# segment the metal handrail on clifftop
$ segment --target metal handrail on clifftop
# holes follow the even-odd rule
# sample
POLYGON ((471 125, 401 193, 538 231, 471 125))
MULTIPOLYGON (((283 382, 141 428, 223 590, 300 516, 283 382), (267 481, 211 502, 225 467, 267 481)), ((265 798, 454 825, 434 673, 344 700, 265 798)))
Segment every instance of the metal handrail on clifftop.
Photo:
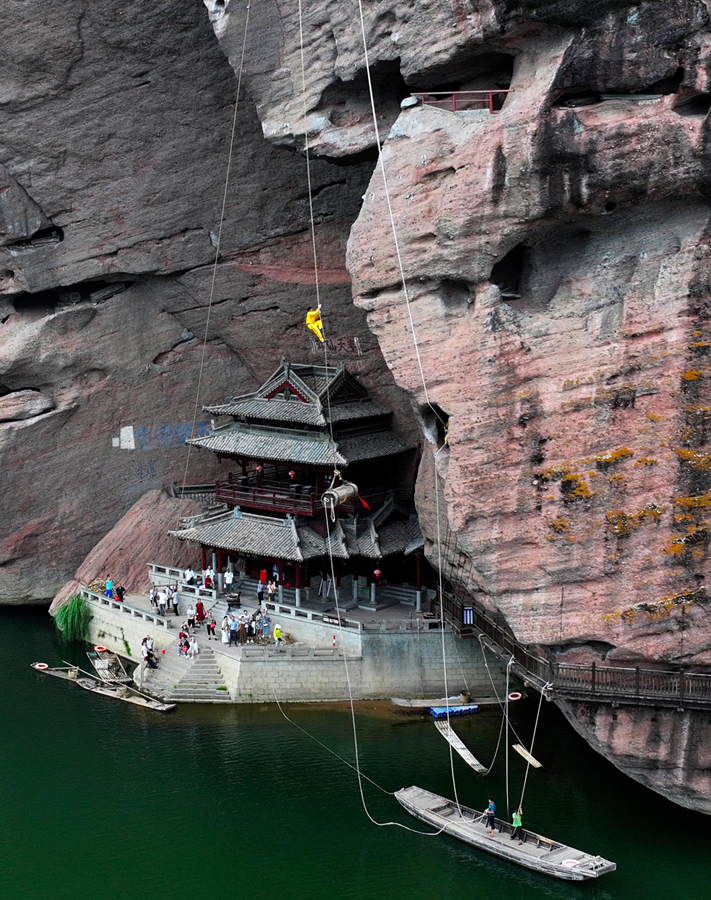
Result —
POLYGON ((472 633, 481 638, 485 646, 502 659, 512 659, 512 668, 518 676, 544 694, 547 698, 644 706, 663 706, 681 709, 698 709, 711 710, 711 674, 702 672, 690 672, 683 669, 660 669, 624 666, 601 665, 594 662, 588 665, 563 663, 548 659, 519 642, 505 623, 494 618, 489 612, 468 597, 466 601, 452 593, 444 593, 442 600, 442 608, 445 616, 460 634, 472 633))
POLYGON ((500 102, 501 107, 508 93, 512 93, 513 89, 490 89, 486 90, 424 92, 412 93, 411 96, 419 99, 423 106, 434 106, 448 110, 452 112, 482 109, 488 109, 490 115, 498 111, 497 106, 500 102))

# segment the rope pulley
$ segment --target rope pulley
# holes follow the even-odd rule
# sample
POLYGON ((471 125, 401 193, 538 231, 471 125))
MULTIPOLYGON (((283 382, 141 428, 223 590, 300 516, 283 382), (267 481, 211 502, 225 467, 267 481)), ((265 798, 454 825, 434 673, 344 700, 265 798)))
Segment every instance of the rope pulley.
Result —
POLYGON ((337 507, 358 496, 358 489, 356 485, 350 482, 343 482, 340 486, 329 488, 322 496, 322 502, 325 509, 331 513, 331 520, 335 522, 335 511, 337 507))

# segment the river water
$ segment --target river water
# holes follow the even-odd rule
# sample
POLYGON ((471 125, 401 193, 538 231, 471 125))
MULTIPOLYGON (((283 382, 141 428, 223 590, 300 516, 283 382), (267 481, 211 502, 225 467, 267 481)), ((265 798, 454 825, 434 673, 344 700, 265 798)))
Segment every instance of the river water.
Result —
MULTIPOLYGON (((344 898, 402 900, 593 898, 600 900, 706 900, 711 897, 709 818, 680 809, 631 781, 587 747, 552 705, 544 704, 535 751, 545 768, 530 771, 523 823, 545 834, 618 862, 618 871, 595 882, 569 885, 511 866, 448 838, 419 836, 394 827, 375 827, 364 815, 354 773, 283 719, 276 706, 224 707, 182 707, 169 714, 152 713, 86 693, 75 686, 31 671, 31 661, 85 663, 83 647, 64 645, 53 633, 45 611, 2 609, 0 615, 5 650, 2 662, 2 777, 0 781, 0 894, 3 900, 125 900, 146 897, 175 900, 243 896, 254 900, 344 898)), ((390 791, 412 783, 452 797, 448 746, 430 722, 374 704, 359 704, 357 723, 363 770, 390 791)), ((354 758, 350 713, 344 706, 288 706, 288 713, 296 722, 348 760, 354 758)), ((461 802, 481 808, 490 792, 505 812, 504 756, 501 752, 493 774, 483 781, 458 760, 455 773, 461 802)), ((499 731, 500 713, 492 709, 456 722, 456 730, 484 763, 491 761, 499 731)), ((393 798, 365 783, 365 798, 373 818, 427 828, 405 814, 393 798)), ((512 706, 512 723, 525 741, 530 737, 537 705, 536 697, 512 706)), ((511 803, 519 796, 526 763, 511 754, 511 803)))

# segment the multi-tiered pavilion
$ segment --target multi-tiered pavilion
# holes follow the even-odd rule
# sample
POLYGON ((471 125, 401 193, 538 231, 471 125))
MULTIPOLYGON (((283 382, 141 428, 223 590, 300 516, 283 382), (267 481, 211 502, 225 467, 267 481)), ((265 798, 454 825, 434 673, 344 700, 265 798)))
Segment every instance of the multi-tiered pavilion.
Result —
POLYGON ((392 428, 392 412, 370 397, 365 387, 342 364, 336 367, 290 364, 285 360, 259 390, 204 409, 213 416, 231 419, 208 434, 188 441, 194 446, 214 453, 229 471, 214 484, 215 504, 171 534, 178 539, 193 542, 201 547, 203 568, 210 558, 219 574, 228 568, 257 579, 278 575, 279 585, 295 587, 296 604, 330 590, 332 560, 338 587, 352 600, 376 603, 378 584, 410 584, 419 609, 422 595, 422 539, 412 500, 418 448, 402 439, 392 428), (336 508, 336 520, 327 524, 322 499, 325 490, 344 481, 357 484, 359 494, 336 508))

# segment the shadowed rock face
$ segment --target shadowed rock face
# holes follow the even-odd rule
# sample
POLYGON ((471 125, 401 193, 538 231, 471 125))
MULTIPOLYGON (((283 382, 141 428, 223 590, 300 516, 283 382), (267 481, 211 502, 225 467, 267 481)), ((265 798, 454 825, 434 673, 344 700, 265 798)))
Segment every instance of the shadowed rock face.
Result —
MULTIPOLYGON (((55 0, 40 5, 13 2, 0 8, 5 50, 0 68, 0 467, 4 500, 0 547, 0 602, 48 602, 93 547, 143 493, 177 480, 203 481, 215 476, 211 456, 193 453, 186 473, 184 439, 190 433, 205 333, 235 91, 233 72, 218 46, 204 10, 192 0, 120 3, 55 0)), ((264 143, 252 104, 245 100, 238 114, 236 146, 206 345, 201 400, 208 403, 253 389, 273 371, 282 353, 294 359, 322 361, 301 322, 314 293, 304 162, 296 154, 264 143)), ((346 240, 372 166, 354 165, 347 171, 321 160, 313 166, 317 236, 333 361, 347 361, 397 413, 406 429, 409 404, 395 388, 362 313, 353 306, 344 261, 346 240), (362 356, 354 352, 353 336, 359 337, 362 356)), ((206 428, 205 415, 197 414, 197 428, 206 428)))
MULTIPOLYGON (((418 483, 418 500, 432 560, 436 563, 434 476, 440 485, 445 570, 485 603, 502 611, 520 639, 571 661, 711 664, 708 579, 711 494, 711 449, 709 445, 709 155, 709 9, 701 0, 677 0, 660 15, 659 4, 568 0, 445 4, 421 3, 366 5, 365 26, 382 135, 384 159, 416 332, 434 411, 426 406, 393 244, 382 176, 375 170, 349 242, 348 263, 356 297, 395 377, 421 411, 421 429, 429 441, 418 483), (498 114, 413 107, 396 116, 396 101, 411 91, 506 87, 512 92, 498 114), (438 418, 449 421, 449 447, 441 448, 444 432, 438 418)), ((283 28, 273 36, 253 86, 264 133, 272 142, 302 146, 305 129, 316 154, 347 157, 374 146, 357 4, 326 1, 305 6, 305 97, 303 93, 296 4, 277 4, 283 28)), ((568 706, 565 712, 598 749, 639 780, 684 804, 711 812, 711 790, 700 715, 568 706)), ((217 34, 235 66, 241 25, 227 3, 207 3, 217 34)))

